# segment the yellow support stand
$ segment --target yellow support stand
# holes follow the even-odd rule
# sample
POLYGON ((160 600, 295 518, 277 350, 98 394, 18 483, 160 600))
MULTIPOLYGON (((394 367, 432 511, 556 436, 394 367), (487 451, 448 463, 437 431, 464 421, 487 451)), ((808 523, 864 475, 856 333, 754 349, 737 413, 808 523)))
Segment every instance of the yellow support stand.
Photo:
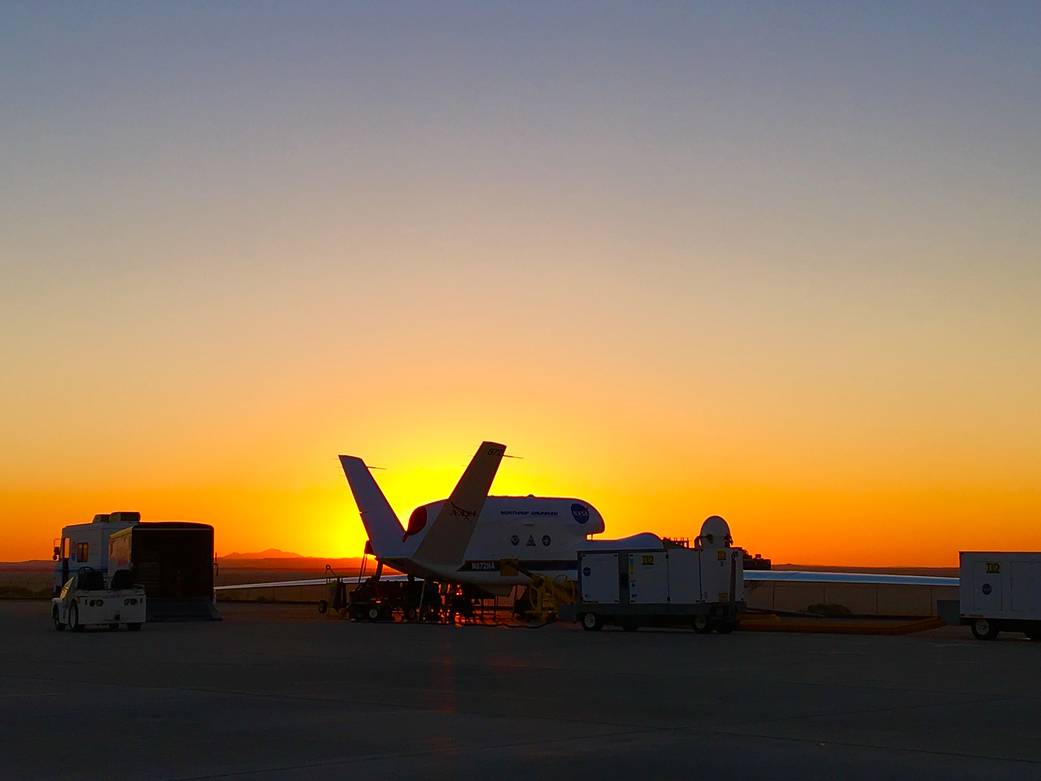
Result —
POLYGON ((503 576, 509 577, 523 575, 529 579, 528 595, 531 606, 531 615, 541 621, 545 622, 556 619, 560 604, 574 604, 576 600, 576 582, 566 578, 559 580, 551 579, 525 569, 516 558, 499 561, 500 571, 503 576))

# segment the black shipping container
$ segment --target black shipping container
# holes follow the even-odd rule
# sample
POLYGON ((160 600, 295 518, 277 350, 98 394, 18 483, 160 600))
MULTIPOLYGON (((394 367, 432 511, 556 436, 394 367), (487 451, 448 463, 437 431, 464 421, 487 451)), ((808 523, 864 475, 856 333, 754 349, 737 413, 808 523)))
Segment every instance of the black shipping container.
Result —
POLYGON ((109 570, 130 569, 134 582, 146 588, 149 620, 162 620, 218 617, 213 604, 213 527, 205 524, 185 522, 143 522, 111 535, 109 542, 109 570))

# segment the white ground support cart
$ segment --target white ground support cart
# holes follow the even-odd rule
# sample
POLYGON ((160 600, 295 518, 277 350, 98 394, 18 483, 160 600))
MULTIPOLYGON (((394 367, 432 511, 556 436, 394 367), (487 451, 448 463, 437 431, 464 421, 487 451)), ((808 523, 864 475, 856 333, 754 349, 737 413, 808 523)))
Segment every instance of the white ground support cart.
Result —
POLYGON ((970 626, 973 634, 978 640, 993 640, 1001 631, 1024 632, 1030 639, 1041 641, 1041 552, 960 552, 960 622, 970 626))
POLYGON ((125 624, 128 630, 140 630, 146 619, 146 596, 144 587, 133 585, 129 570, 117 570, 107 584, 102 573, 85 566, 64 584, 58 595, 52 599, 52 618, 56 630, 61 631, 67 627, 73 631, 79 631, 90 625, 102 625, 116 630, 120 624, 125 624))
POLYGON ((577 603, 570 610, 586 630, 597 630, 606 624, 615 624, 629 631, 644 626, 685 625, 703 634, 715 630, 725 634, 736 627, 738 613, 744 609, 743 549, 733 547, 729 527, 722 517, 712 516, 703 523, 700 534, 692 548, 669 543, 651 535, 639 535, 640 547, 611 548, 609 543, 580 551, 578 561, 577 603))

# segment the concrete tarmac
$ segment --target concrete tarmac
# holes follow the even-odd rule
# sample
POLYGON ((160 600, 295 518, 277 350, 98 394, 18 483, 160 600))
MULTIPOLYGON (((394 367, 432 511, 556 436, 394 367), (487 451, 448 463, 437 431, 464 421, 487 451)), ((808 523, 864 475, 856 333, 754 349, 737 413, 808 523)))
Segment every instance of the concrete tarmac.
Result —
POLYGON ((682 631, 588 632, 562 624, 539 629, 361 624, 319 617, 312 606, 224 605, 224 622, 146 625, 141 633, 92 631, 77 634, 53 631, 45 602, 0 602, 0 777, 7 779, 90 779, 99 778, 296 780, 370 775, 379 778, 603 779, 610 778, 918 779, 1041 778, 1041 645, 1010 634, 989 643, 972 640, 967 629, 949 628, 900 637, 742 633, 704 636, 682 631))

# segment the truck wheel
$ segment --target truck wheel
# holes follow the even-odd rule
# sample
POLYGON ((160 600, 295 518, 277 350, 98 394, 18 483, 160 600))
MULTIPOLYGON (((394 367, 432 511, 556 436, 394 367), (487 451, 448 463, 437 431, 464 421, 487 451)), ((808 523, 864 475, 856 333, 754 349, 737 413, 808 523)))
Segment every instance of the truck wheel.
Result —
POLYGON ((701 634, 707 634, 711 632, 713 628, 712 623, 707 615, 696 615, 692 620, 692 627, 695 632, 701 634))
POLYGON ((1041 629, 1034 628, 1025 632, 1026 636, 1032 641, 1041 641, 1041 629))
POLYGON ((995 623, 985 618, 975 619, 971 627, 972 634, 976 639, 983 640, 993 640, 998 636, 999 630, 995 623))
POLYGON ((367 612, 367 616, 370 621, 376 621, 380 619, 381 615, 381 612, 378 606, 374 606, 369 608, 367 612))
POLYGON ((72 604, 68 611, 68 625, 71 631, 76 632, 82 631, 83 627, 79 622, 78 609, 78 605, 72 604))
POLYGON ((142 627, 142 623, 127 623, 127 631, 140 631, 142 627))
POLYGON ((58 631, 64 631, 65 625, 60 621, 58 608, 55 607, 52 611, 52 618, 55 630, 58 631))
POLYGON ((603 625, 601 618, 595 612, 588 612, 583 614, 581 621, 583 628, 588 631, 599 631, 603 625))
POLYGON ((734 631, 735 627, 735 623, 727 620, 716 623, 715 630, 721 634, 728 634, 734 631))

